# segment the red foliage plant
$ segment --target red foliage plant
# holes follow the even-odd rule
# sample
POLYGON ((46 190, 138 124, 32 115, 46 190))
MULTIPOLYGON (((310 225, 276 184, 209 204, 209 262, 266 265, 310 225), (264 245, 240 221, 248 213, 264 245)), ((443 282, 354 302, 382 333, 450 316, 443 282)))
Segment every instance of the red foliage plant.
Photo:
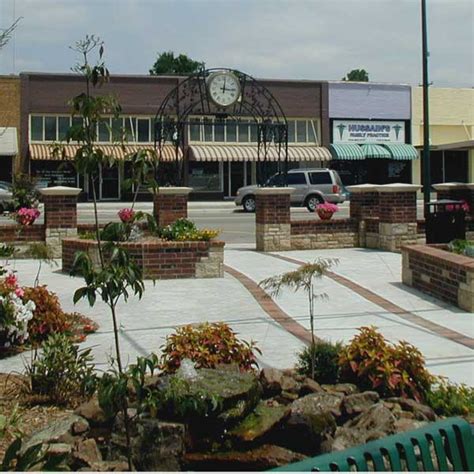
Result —
POLYGON ((423 356, 417 348, 405 341, 394 344, 389 343, 381 333, 377 332, 375 327, 361 327, 358 334, 353 338, 349 345, 342 349, 339 361, 341 369, 341 378, 347 381, 352 382, 364 389, 374 389, 383 396, 394 396, 411 397, 422 401, 433 382, 434 378, 425 367, 425 361, 423 356))
POLYGON ((237 364, 241 370, 251 370, 258 367, 255 352, 261 353, 253 341, 249 342, 238 339, 235 332, 225 323, 220 322, 216 323, 205 323, 197 325, 188 325, 178 328, 175 333, 168 336, 162 350, 161 367, 163 371, 170 373, 175 372, 180 366, 182 360, 187 358, 194 362, 196 368, 214 368, 221 364, 237 364))

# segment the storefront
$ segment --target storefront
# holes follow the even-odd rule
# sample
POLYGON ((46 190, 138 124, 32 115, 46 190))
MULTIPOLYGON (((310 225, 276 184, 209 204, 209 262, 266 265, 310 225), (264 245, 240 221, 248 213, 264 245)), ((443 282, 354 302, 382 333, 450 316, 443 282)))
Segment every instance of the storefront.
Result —
POLYGON ((4 127, 0 126, 0 181, 11 183, 14 169, 14 161, 18 151, 17 129, 13 127, 4 127))
POLYGON ((333 159, 330 166, 338 171, 345 185, 368 183, 381 184, 400 182, 411 183, 411 161, 418 159, 418 153, 410 143, 410 123, 411 111, 409 86, 389 84, 335 82, 329 84, 329 104, 331 152, 333 159))

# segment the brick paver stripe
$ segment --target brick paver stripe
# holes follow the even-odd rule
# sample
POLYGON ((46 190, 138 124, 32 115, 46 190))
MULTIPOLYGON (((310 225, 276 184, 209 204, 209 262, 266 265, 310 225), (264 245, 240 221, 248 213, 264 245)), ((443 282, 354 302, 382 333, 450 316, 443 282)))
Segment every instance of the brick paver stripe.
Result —
MULTIPOLYGON (((409 322, 424 328, 434 333, 439 336, 465 346, 474 350, 474 339, 470 337, 435 323, 410 312, 386 299, 381 296, 343 276, 331 271, 326 271, 325 275, 340 284, 348 288, 369 301, 381 307, 386 311, 398 316, 409 322)), ((299 265, 305 264, 307 262, 280 255, 267 253, 266 255, 291 263, 299 265)))

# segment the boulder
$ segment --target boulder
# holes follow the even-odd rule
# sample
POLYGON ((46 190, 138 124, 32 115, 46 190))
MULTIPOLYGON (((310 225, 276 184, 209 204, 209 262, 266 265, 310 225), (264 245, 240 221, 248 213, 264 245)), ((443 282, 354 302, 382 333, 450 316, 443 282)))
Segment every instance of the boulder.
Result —
POLYGON ((340 393, 319 392, 307 395, 293 402, 291 409, 292 409, 292 413, 315 414, 326 413, 330 413, 336 417, 341 416, 341 407, 344 396, 340 393))
POLYGON ((240 441, 249 442, 268 434, 273 429, 285 420, 290 415, 291 411, 290 407, 280 405, 276 406, 272 406, 262 400, 257 406, 254 411, 247 416, 243 421, 230 431, 230 435, 240 441))
POLYGON ((89 424, 87 420, 83 418, 81 418, 81 419, 73 423, 72 428, 72 434, 75 435, 82 435, 88 432, 89 430, 89 424))
POLYGON ((296 453, 282 447, 273 445, 266 444, 252 450, 238 451, 195 453, 187 453, 185 456, 185 470, 208 471, 262 471, 282 466, 305 459, 304 455, 296 453))
POLYGON ((436 421, 436 415, 434 411, 428 406, 422 404, 412 399, 405 398, 401 397, 394 397, 386 399, 388 402, 397 403, 404 410, 412 412, 417 420, 424 421, 436 421))
POLYGON ((358 393, 346 396, 343 402, 343 408, 345 413, 350 416, 354 416, 366 411, 373 405, 378 402, 380 397, 377 392, 369 391, 365 391, 367 392, 358 393))
POLYGON ((72 453, 73 463, 76 469, 82 467, 91 467, 95 463, 102 462, 102 456, 97 446, 95 439, 91 438, 83 440, 79 440, 75 443, 74 448, 72 453))
POLYGON ((60 456, 67 455, 71 454, 72 450, 72 446, 70 444, 62 443, 51 443, 47 445, 46 451, 47 455, 56 456, 60 456))
POLYGON ((86 467, 78 469, 78 471, 93 472, 123 472, 128 471, 128 463, 125 461, 102 461, 93 463, 90 467, 86 467))
POLYGON ((281 382, 281 386, 282 392, 284 392, 293 394, 298 395, 300 391, 301 387, 301 382, 297 381, 294 377, 287 376, 283 376, 281 382))
POLYGON ((335 384, 331 385, 329 384, 325 384, 321 385, 322 389, 328 392, 332 393, 336 392, 337 393, 341 393, 345 395, 349 395, 357 393, 359 393, 359 390, 356 385, 349 383, 341 383, 339 384, 335 384))
POLYGON ((405 418, 401 418, 395 421, 395 430, 397 433, 402 432, 414 430, 422 427, 428 423, 424 421, 418 421, 413 419, 405 418))
POLYGON ((305 378, 301 385, 300 394, 302 396, 312 393, 322 392, 324 391, 320 384, 314 380, 310 378, 305 378))
POLYGON ((73 444, 75 440, 73 433, 73 425, 78 422, 82 423, 84 419, 76 415, 71 415, 65 418, 54 422, 46 428, 36 432, 29 437, 23 445, 21 451, 23 453, 29 448, 37 444, 45 444, 58 443, 73 444))
POLYGON ((260 373, 260 381, 262 385, 263 390, 263 394, 265 398, 269 398, 280 394, 282 389, 281 386, 283 377, 285 377, 283 371, 273 368, 264 368, 260 373))
POLYGON ((105 413, 99 405, 97 398, 93 398, 88 401, 82 404, 76 409, 74 413, 79 416, 87 420, 91 427, 99 427, 108 424, 111 420, 107 417, 105 413))

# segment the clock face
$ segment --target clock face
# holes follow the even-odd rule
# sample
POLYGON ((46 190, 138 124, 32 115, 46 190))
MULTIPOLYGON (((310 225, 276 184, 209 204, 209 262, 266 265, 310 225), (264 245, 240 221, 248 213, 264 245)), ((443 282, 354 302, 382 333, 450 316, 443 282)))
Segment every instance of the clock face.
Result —
POLYGON ((235 103, 238 99, 240 95, 240 84, 238 79, 234 74, 226 72, 216 73, 211 76, 208 81, 208 88, 211 99, 219 106, 227 107, 235 103))

